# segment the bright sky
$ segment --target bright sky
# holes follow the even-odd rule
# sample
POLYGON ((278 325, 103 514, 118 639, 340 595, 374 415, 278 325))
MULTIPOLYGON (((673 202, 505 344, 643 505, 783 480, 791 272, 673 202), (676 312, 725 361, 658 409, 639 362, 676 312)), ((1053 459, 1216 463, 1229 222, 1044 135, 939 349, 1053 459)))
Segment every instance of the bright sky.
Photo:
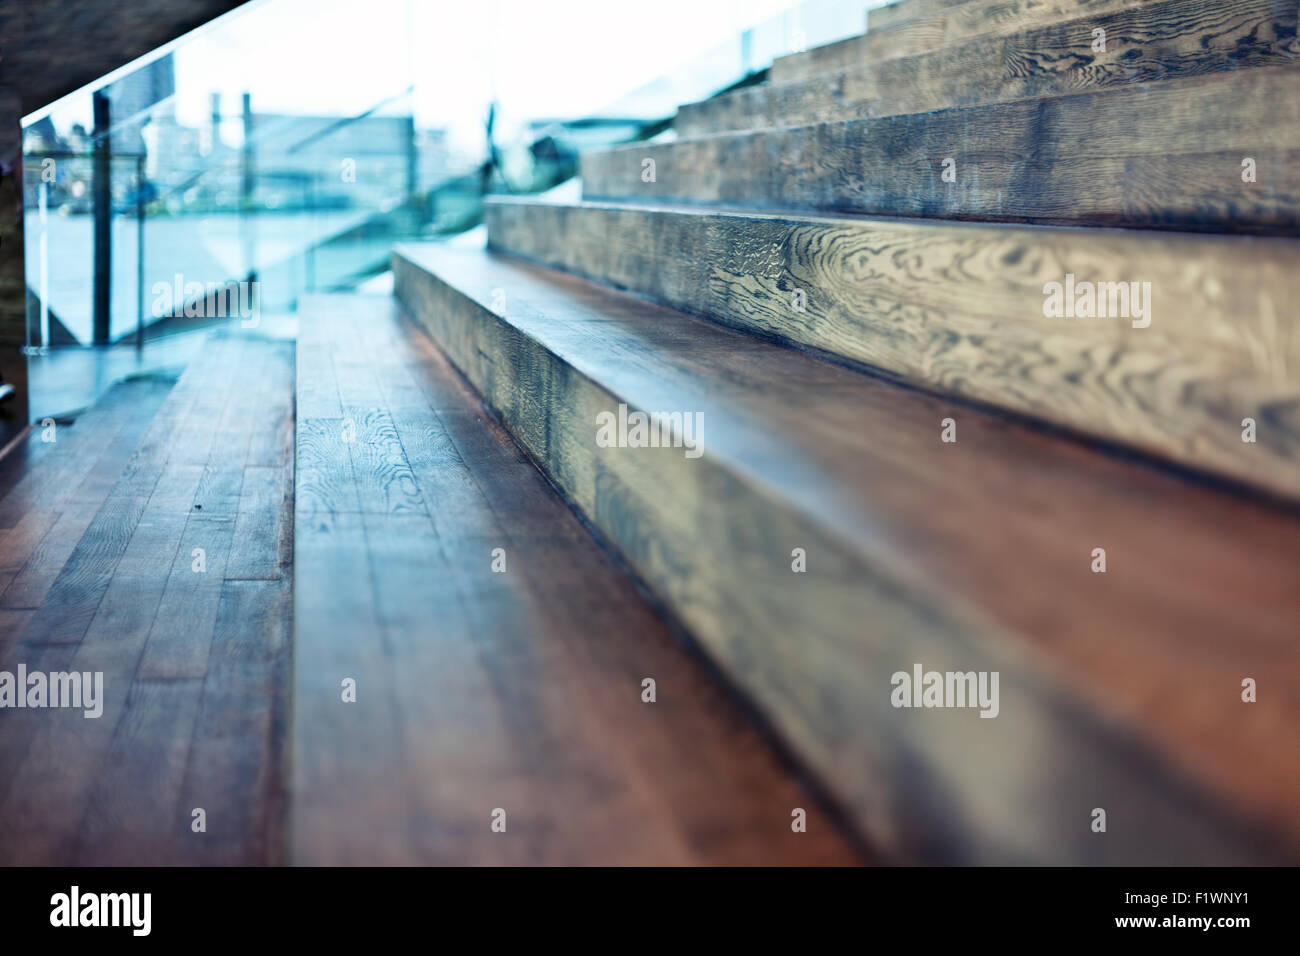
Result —
POLYGON ((413 83, 418 91, 415 107, 419 126, 465 126, 481 137, 485 106, 495 89, 506 120, 592 113, 697 55, 736 38, 742 30, 794 6, 794 0, 356 0, 265 0, 260 4, 191 40, 175 55, 180 122, 197 126, 207 119, 209 92, 221 91, 226 112, 235 112, 243 90, 251 90, 257 112, 356 114, 413 83))

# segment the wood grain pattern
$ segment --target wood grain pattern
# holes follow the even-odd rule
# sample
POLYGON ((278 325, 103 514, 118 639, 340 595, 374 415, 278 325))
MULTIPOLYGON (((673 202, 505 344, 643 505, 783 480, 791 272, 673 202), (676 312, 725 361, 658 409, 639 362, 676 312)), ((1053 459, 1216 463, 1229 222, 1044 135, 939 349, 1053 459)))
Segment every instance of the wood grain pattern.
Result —
POLYGON ((491 245, 779 342, 816 349, 937 391, 1020 412, 1295 498, 1300 496, 1300 326, 1288 304, 1300 297, 1300 245, 1293 240, 1187 236, 1113 231, 999 227, 893 220, 744 214, 721 211, 500 199, 489 202, 486 215, 491 245), (1150 281, 1152 323, 1143 329, 1122 318, 1072 319, 1044 317, 1044 283, 1063 280, 1068 272, 1081 281, 1150 281), (1242 443, 1242 422, 1247 417, 1257 421, 1256 443, 1242 443))
POLYGON ((469 250, 399 246, 394 259, 398 292, 537 462, 855 813, 857 822, 876 844, 899 857, 970 862, 1206 862, 1294 856, 1300 843, 1292 790, 1297 758, 1279 735, 1295 721, 1293 688, 1247 708, 1238 699, 1241 676, 1265 671, 1294 688, 1295 552, 1300 543, 1300 520, 1284 513, 872 379, 577 279, 469 250), (923 717, 889 705, 889 675, 918 662, 938 670, 999 670, 1003 713, 995 721, 938 711, 923 717), (595 415, 621 402, 641 410, 695 410, 704 413, 705 455, 688 461, 679 449, 599 448, 595 415), (1092 841, 1083 821, 1094 806, 1123 807, 1124 839, 1092 841), (1104 545, 1118 573, 1092 574, 1089 554, 1104 545), (956 445, 938 441, 944 417, 954 417, 962 430, 956 445), (807 551, 810 573, 791 574, 791 547, 807 551), (490 310, 494 288, 505 292, 505 316, 490 310))
POLYGON ((958 6, 971 0, 900 0, 884 6, 876 7, 867 11, 867 29, 883 29, 893 27, 903 23, 926 18, 940 13, 949 8, 958 6))
POLYGON ((1097 92, 928 113, 714 136, 668 144, 641 144, 582 156, 583 197, 597 200, 628 199, 994 221, 1295 235, 1300 223, 1300 72, 1285 67, 1168 81, 1097 92), (1259 171, 1256 183, 1242 181, 1242 157, 1254 158, 1259 171), (955 182, 942 180, 944 158, 955 160, 955 182), (641 179, 647 158, 655 161, 655 182, 641 179))
POLYGON ((282 859, 280 761, 287 685, 288 567, 280 560, 282 528, 291 515, 292 451, 284 430, 292 405, 292 349, 284 344, 216 335, 176 383, 132 382, 117 387, 58 438, 63 449, 48 452, 0 503, 0 510, 39 506, 0 539, 1 564, 32 576, 44 566, 54 570, 53 583, 27 615, 5 653, 6 667, 24 661, 29 667, 104 672, 104 709, 100 719, 85 719, 79 711, 0 711, 0 863, 87 864, 266 863, 282 859), (81 479, 61 491, 28 480, 53 468, 81 479), (190 812, 197 805, 209 812, 209 832, 193 833, 190 812), (257 582, 223 580, 223 568, 234 572, 266 576, 257 582), (192 548, 207 549, 205 572, 192 571, 192 548), (256 451, 255 480, 244 494, 245 467, 256 451), (152 407, 128 400, 143 389, 154 395, 152 407), (36 548, 29 543, 45 525, 50 529, 36 548), (92 449, 88 465, 70 466, 92 449), (237 523, 243 541, 230 546, 237 523))
MULTIPOLYGON (((702 668, 689 656, 533 465, 493 422, 422 332, 400 317, 392 299, 324 295, 305 299, 301 346, 314 354, 312 367, 337 384, 350 415, 377 425, 359 429, 352 445, 325 442, 339 422, 326 418, 299 432, 299 481, 330 472, 331 482, 312 481, 311 503, 298 514, 295 555, 295 699, 291 862, 303 864, 445 863, 646 864, 856 863, 862 859, 702 668), (387 473, 410 475, 421 507, 400 507, 369 463, 379 460, 387 473), (791 808, 809 810, 808 833, 790 832, 791 808), (495 807, 507 810, 507 833, 494 835, 489 825, 495 807), (641 703, 641 679, 656 678, 658 702, 641 703), (341 702, 342 678, 357 680, 357 703, 341 702), (492 549, 505 549, 506 572, 492 572, 492 549), (349 463, 330 470, 327 457, 349 463), (332 507, 357 501, 357 511, 332 507)), ((299 388, 322 400, 336 385, 313 382, 300 365, 299 388)))
POLYGON ((827 73, 929 52, 978 39, 990 39, 1067 20, 1088 16, 1100 16, 1160 1, 1156 0, 972 0, 924 17, 910 19, 885 29, 870 29, 866 34, 775 59, 770 69, 770 82, 784 83, 821 73, 827 73))
POLYGON ((727 131, 801 125, 963 107, 1115 87, 1190 76, 1294 63, 1300 52, 1296 42, 1297 9, 1289 0, 1169 0, 1101 16, 1093 15, 995 40, 981 39, 927 53, 777 84, 752 86, 681 108, 673 125, 680 136, 689 137, 727 131), (1093 50, 1093 29, 1103 28, 1107 39, 1105 51, 1093 50))

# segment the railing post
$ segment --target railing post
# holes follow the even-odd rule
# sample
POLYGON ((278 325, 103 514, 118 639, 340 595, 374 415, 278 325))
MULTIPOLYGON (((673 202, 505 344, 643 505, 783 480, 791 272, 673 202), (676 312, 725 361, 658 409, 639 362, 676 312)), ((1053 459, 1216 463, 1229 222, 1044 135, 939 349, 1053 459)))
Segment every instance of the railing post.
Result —
POLYGON ((136 346, 138 353, 143 347, 145 320, 145 243, 144 239, 145 217, 145 203, 144 199, 145 181, 145 156, 142 152, 137 157, 136 186, 137 263, 137 323, 136 346))
POLYGON ((94 236, 92 302, 92 342, 96 345, 108 345, 111 337, 112 239, 111 148, 111 128, 110 101, 101 89, 93 93, 93 138, 92 212, 94 236))
POLYGON ((251 104, 251 93, 245 92, 242 97, 243 144, 241 150, 241 182, 239 211, 246 269, 245 281, 252 282, 256 280, 254 202, 255 183, 254 120, 251 104))

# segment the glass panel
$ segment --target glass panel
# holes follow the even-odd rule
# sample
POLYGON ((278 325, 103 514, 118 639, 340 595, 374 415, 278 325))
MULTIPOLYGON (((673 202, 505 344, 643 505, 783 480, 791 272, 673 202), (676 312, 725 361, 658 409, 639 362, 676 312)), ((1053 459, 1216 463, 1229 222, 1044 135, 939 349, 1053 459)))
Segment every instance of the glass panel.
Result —
POLYGON ((704 98, 765 68, 773 56, 861 31, 864 11, 875 2, 752 0, 732 5, 665 0, 638 18, 638 36, 627 37, 628 9, 599 0, 572 0, 557 7, 513 0, 488 5, 419 3, 415 0, 261 0, 24 119, 26 245, 33 417, 64 413, 87 403, 124 368, 138 372, 175 365, 215 330, 293 335, 295 310, 306 293, 346 289, 385 269, 394 241, 462 232, 481 222, 483 193, 544 191, 577 175, 580 149, 654 136, 671 136, 670 120, 678 103, 704 98))

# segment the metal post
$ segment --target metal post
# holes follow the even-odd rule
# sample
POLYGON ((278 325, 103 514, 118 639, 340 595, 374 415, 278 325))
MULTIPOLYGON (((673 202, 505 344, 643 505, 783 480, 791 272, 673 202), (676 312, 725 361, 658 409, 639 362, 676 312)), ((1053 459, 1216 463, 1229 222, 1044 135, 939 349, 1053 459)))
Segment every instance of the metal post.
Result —
POLYGON ((110 101, 102 90, 93 93, 93 137, 92 211, 94 228, 92 303, 92 340, 95 345, 107 345, 111 338, 112 227, 110 101))
POLYGON ((316 176, 314 171, 307 174, 306 183, 307 213, 313 234, 308 241, 305 254, 306 280, 306 291, 310 293, 316 291, 316 245, 319 237, 315 232, 317 226, 316 217, 316 176))
POLYGON ((145 312, 145 243, 144 239, 145 217, 144 193, 145 189, 145 157, 142 153, 137 156, 136 187, 137 262, 137 323, 136 346, 137 352, 142 351, 144 342, 145 312))
POLYGON ((246 272, 245 280, 251 283, 256 280, 254 222, 255 158, 253 137, 254 133, 254 120, 251 105, 251 93, 245 92, 242 97, 243 143, 241 151, 241 168, 240 219, 243 241, 246 272))
POLYGON ((48 248, 48 190, 43 171, 39 184, 39 196, 38 205, 41 230, 39 242, 39 285, 40 307, 40 345, 42 349, 48 349, 50 342, 49 307, 48 300, 49 291, 48 248))

